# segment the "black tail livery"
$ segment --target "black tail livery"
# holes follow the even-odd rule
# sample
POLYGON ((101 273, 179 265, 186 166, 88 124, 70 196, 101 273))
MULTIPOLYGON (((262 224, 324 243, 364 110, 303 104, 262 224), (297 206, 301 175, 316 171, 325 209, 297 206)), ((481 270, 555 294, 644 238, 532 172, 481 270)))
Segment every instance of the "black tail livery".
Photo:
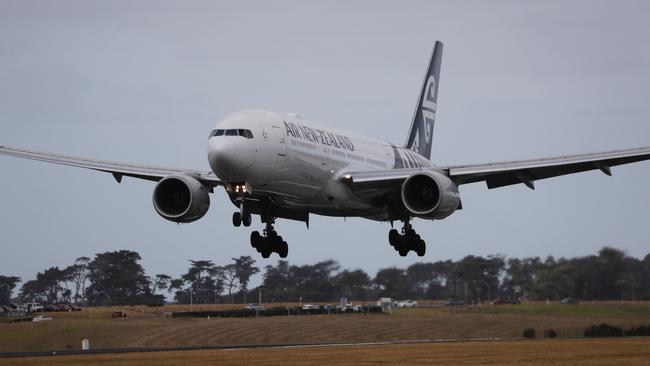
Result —
POLYGON ((418 153, 428 159, 430 159, 436 110, 438 86, 443 48, 443 44, 439 41, 436 41, 428 66, 427 72, 424 78, 419 97, 413 117, 407 140, 406 147, 418 153))

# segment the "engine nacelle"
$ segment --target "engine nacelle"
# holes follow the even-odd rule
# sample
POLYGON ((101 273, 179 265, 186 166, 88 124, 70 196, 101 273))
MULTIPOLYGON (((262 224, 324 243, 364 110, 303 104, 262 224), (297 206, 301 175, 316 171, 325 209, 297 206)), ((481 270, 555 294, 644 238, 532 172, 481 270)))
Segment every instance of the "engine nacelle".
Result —
POLYGON ((153 205, 158 214, 167 220, 179 223, 188 223, 198 220, 206 214, 209 208, 210 202, 208 191, 206 187, 193 177, 188 175, 179 174, 166 177, 159 181, 154 190, 153 197, 153 205))
POLYGON ((442 219, 452 214, 460 206, 460 198, 457 185, 448 177, 440 173, 433 171, 427 171, 414 174, 406 179, 402 184, 401 193, 402 202, 408 211, 413 215, 417 217, 433 219, 442 219))

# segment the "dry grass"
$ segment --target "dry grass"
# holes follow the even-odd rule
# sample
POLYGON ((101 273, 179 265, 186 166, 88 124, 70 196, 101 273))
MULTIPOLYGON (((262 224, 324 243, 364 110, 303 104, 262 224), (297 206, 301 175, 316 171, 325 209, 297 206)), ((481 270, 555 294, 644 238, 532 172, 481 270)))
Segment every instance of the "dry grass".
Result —
POLYGON ((182 365, 186 366, 203 365, 315 365, 431 365, 435 364, 492 365, 611 365, 647 365, 650 358, 650 339, 600 339, 596 340, 535 341, 483 342, 470 342, 427 344, 400 344, 377 346, 349 347, 330 347, 287 349, 276 349, 220 350, 93 355, 48 357, 17 359, 0 359, 0 365, 49 365, 53 366, 98 365, 114 365, 133 366, 156 365, 161 366, 182 365))
POLYGON ((535 328, 540 336, 545 329, 554 329, 560 337, 579 337, 587 326, 604 322, 626 327, 650 323, 650 305, 584 305, 549 308, 531 305, 472 308, 439 307, 397 310, 392 316, 380 314, 359 314, 246 318, 180 319, 162 318, 160 308, 125 308, 121 307, 85 309, 81 312, 53 313, 54 320, 48 322, 0 324, 0 352, 35 351, 45 351, 80 348, 82 338, 90 339, 92 348, 215 345, 351 342, 464 338, 507 338, 520 337, 524 328, 535 328), (130 317, 124 320, 110 319, 111 311, 125 309, 130 317))

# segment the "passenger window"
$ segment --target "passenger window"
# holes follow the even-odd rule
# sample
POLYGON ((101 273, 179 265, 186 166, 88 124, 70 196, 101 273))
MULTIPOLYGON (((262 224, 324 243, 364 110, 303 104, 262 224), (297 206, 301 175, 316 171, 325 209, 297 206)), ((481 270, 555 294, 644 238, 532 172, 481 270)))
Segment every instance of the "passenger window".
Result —
POLYGON ((237 136, 237 134, 238 134, 236 129, 227 129, 225 135, 228 136, 237 136))

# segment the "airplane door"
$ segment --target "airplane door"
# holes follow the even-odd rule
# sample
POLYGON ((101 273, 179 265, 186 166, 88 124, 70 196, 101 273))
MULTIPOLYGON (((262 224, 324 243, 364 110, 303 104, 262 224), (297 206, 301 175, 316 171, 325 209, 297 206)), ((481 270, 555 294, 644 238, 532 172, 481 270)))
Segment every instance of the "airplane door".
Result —
POLYGON ((287 149, 286 145, 287 141, 286 137, 282 129, 278 126, 272 126, 272 134, 274 137, 277 148, 277 152, 276 163, 281 164, 286 159, 287 155, 287 149))

